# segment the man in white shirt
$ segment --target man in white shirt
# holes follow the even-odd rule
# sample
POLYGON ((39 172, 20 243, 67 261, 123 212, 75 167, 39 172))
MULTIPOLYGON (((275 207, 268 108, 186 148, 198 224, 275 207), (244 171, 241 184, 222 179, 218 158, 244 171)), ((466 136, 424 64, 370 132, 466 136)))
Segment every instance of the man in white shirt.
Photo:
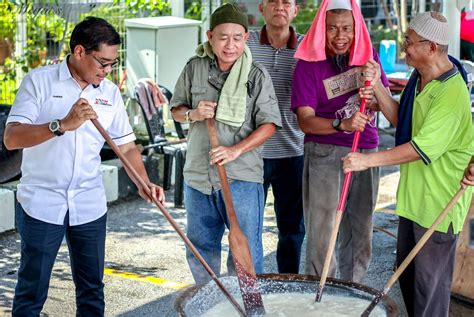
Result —
MULTIPOLYGON (((117 63, 120 36, 113 27, 103 19, 88 17, 77 25, 73 31, 70 42, 71 53, 61 64, 48 66, 32 71, 23 80, 7 120, 4 142, 8 149, 23 149, 22 176, 17 195, 23 210, 18 219, 19 232, 21 236, 21 259, 12 312, 13 316, 39 316, 47 296, 52 268, 63 237, 66 236, 70 254, 73 279, 76 286, 77 316, 104 316, 103 274, 107 207, 100 171, 100 151, 105 141, 89 119, 96 119, 102 124, 128 160, 147 183, 153 195, 160 201, 165 200, 162 188, 150 182, 139 152, 134 143, 135 136, 129 123, 119 89, 111 82, 105 78, 117 63)), ((139 194, 149 202, 149 198, 141 188, 139 194)))

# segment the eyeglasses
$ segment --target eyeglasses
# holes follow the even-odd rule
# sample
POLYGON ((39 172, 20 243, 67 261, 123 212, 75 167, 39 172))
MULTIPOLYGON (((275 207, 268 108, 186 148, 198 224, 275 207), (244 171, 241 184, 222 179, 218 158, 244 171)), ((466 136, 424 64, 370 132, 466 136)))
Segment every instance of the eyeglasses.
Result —
POLYGON ((406 37, 401 45, 406 48, 414 45, 418 43, 427 42, 431 42, 428 40, 421 40, 413 42, 409 41, 406 37))
POLYGON ((117 59, 112 62, 108 63, 104 63, 93 55, 91 54, 89 54, 100 66, 101 69, 105 69, 110 66, 112 69, 116 68, 119 62, 119 59, 117 59))

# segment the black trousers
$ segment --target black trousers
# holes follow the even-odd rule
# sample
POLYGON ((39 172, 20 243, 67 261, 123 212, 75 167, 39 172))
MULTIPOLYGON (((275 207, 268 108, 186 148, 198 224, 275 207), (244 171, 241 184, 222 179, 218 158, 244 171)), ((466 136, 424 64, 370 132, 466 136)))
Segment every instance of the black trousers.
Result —
POLYGON ((21 257, 17 283, 13 303, 12 316, 16 317, 31 316, 39 316, 47 297, 50 279, 55 259, 64 236, 66 236, 70 258, 72 275, 76 288, 76 303, 77 309, 76 316, 87 317, 100 317, 104 315, 104 289, 103 279, 105 246, 106 224, 107 215, 89 223, 76 226, 69 226, 67 214, 63 225, 50 224, 31 217, 22 210, 17 216, 17 221, 21 238, 21 257))
MULTIPOLYGON (((443 233, 435 231, 427 242, 401 276, 399 280, 402 293, 406 308, 409 316, 418 317, 447 317, 449 314, 449 307, 456 246, 458 235, 453 234, 452 226, 450 226, 448 233, 443 233)), ((400 216, 398 231, 397 252, 397 264, 399 266, 427 230, 414 222, 400 216)))
POLYGON ((272 188, 274 199, 274 207, 278 231, 277 260, 278 269, 279 273, 292 273, 297 274, 299 270, 301 250, 301 246, 305 235, 305 231, 303 215, 302 188, 302 176, 304 164, 304 156, 293 157, 277 159, 264 159, 264 181, 265 201, 270 185, 272 188))

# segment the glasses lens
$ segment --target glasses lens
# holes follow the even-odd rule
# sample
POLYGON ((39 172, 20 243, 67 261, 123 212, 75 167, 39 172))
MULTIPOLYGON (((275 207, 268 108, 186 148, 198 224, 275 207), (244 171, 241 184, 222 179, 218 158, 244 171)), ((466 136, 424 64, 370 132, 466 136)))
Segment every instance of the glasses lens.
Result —
POLYGON ((116 60, 110 64, 110 65, 112 69, 116 69, 117 68, 119 64, 119 60, 118 59, 116 60))

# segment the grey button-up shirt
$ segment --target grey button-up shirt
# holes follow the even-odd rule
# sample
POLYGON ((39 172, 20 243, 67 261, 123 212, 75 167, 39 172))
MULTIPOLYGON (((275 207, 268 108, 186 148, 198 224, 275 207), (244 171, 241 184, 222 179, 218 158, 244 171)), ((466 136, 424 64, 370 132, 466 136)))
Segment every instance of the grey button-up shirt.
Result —
MULTIPOLYGON (((277 101, 270 75, 260 64, 254 62, 250 71, 247 84, 247 105, 245 121, 241 127, 234 127, 215 121, 220 145, 225 146, 231 146, 237 144, 246 138, 261 125, 267 123, 272 123, 281 128, 281 119, 277 101)), ((229 73, 220 71, 214 60, 207 57, 203 58, 193 57, 184 68, 177 82, 172 99, 170 103, 172 108, 183 105, 196 109, 201 100, 218 102, 220 91, 229 73)), ((210 165, 209 152, 211 148, 207 128, 206 121, 200 121, 190 124, 188 135, 188 145, 184 170, 184 178, 189 186, 206 194, 210 194, 213 189, 217 190, 221 188, 216 168, 210 165)), ((261 153, 261 146, 243 154, 233 161, 226 164, 227 177, 231 180, 238 180, 263 183, 263 161, 261 153)))

